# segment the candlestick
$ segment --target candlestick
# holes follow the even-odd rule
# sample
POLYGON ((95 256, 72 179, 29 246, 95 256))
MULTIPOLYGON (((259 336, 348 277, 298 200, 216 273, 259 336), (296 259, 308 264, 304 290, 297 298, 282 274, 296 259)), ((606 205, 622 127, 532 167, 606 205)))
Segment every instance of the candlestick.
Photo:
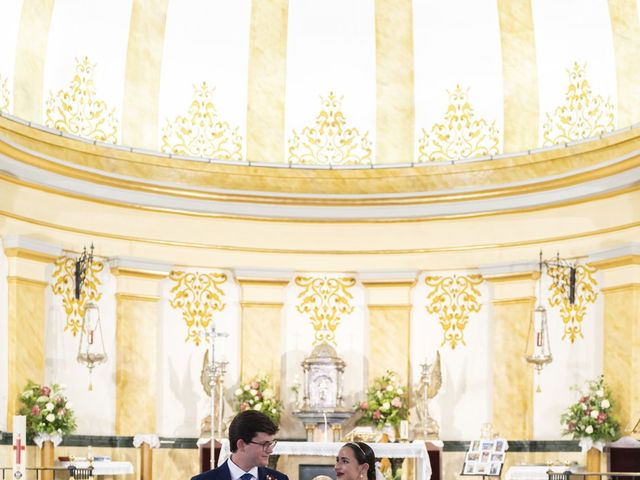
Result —
POLYGON ((324 428, 324 442, 327 443, 328 441, 328 426, 326 412, 324 411, 323 410, 324 428))

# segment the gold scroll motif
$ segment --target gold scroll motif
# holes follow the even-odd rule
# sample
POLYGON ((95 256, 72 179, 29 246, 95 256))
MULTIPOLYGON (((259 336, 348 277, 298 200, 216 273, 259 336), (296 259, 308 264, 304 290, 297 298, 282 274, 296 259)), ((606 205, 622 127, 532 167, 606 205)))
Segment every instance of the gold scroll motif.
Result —
POLYGON ((10 94, 8 86, 8 79, 0 75, 0 112, 8 112, 10 104, 10 94))
POLYGON ((434 124, 429 132, 422 128, 423 137, 419 140, 419 149, 418 162, 456 160, 498 154, 499 134, 495 120, 490 122, 482 118, 477 118, 475 112, 468 99, 468 89, 463 89, 457 84, 453 92, 448 91, 450 103, 445 113, 443 122, 434 124))
POLYGON ((564 325, 563 341, 568 337, 573 344, 578 337, 583 338, 582 325, 589 304, 595 303, 598 294, 596 290, 597 283, 593 276, 596 270, 594 266, 582 265, 576 265, 575 300, 572 305, 569 301, 569 285, 568 280, 570 271, 568 266, 549 266, 548 273, 552 280, 549 290, 551 295, 548 301, 551 307, 560 306, 560 315, 564 325))
POLYGON ((96 303, 102 298, 102 292, 98 291, 101 284, 98 274, 104 270, 104 263, 94 258, 86 272, 79 300, 75 298, 75 269, 76 259, 64 256, 56 258, 51 287, 54 295, 62 297, 63 306, 66 316, 64 331, 70 330, 75 337, 82 327, 82 321, 86 305, 90 302, 96 303))
POLYGON ((185 115, 177 115, 173 121, 167 121, 162 133, 162 151, 169 153, 227 160, 242 160, 242 149, 243 139, 239 132, 239 127, 231 127, 228 122, 221 120, 212 99, 215 88, 211 88, 204 82, 199 86, 194 85, 194 97, 185 115))
POLYGON ((304 289, 297 295, 300 302, 296 306, 298 312, 308 315, 315 332, 313 346, 324 342, 336 345, 335 332, 340 322, 342 315, 348 315, 354 311, 354 307, 351 303, 353 296, 350 291, 357 281, 352 277, 331 277, 323 276, 301 277, 295 278, 295 283, 304 289))
POLYGON ((480 301, 481 293, 476 287, 484 281, 478 273, 466 276, 425 276, 425 284, 432 288, 427 297, 426 309, 428 313, 437 315, 443 331, 442 347, 447 343, 454 349, 460 343, 465 346, 464 331, 469 320, 469 315, 480 311, 482 305, 480 301))
POLYGON ((182 317, 187 327, 187 334, 185 338, 185 342, 193 341, 197 347, 207 334, 207 330, 214 319, 214 313, 224 310, 226 305, 223 301, 225 293, 220 287, 227 281, 227 275, 223 273, 207 273, 172 271, 169 278, 176 283, 170 291, 171 296, 170 305, 175 309, 182 310, 182 317))
POLYGON ((96 91, 94 83, 94 70, 97 64, 92 64, 86 55, 81 61, 76 59, 75 73, 69 85, 61 90, 56 94, 50 93, 49 98, 46 103, 46 115, 45 124, 49 127, 72 134, 104 142, 117 143, 117 121, 115 117, 115 108, 109 109, 105 101, 97 99, 96 91))
POLYGON ((566 70, 569 77, 569 85, 565 94, 565 102, 554 110, 553 114, 546 113, 546 122, 543 127, 543 138, 545 146, 568 142, 593 137, 611 131, 615 128, 614 107, 612 103, 599 95, 594 95, 586 76, 586 64, 580 65, 575 61, 573 67, 566 70))
POLYGON ((288 158, 289 163, 313 165, 367 165, 372 163, 372 151, 371 144, 368 138, 368 131, 361 135, 357 127, 348 127, 341 106, 343 97, 338 98, 330 91, 327 98, 321 97, 322 108, 315 121, 315 126, 304 127, 299 135, 294 129, 292 132, 293 138, 289 139, 288 158))

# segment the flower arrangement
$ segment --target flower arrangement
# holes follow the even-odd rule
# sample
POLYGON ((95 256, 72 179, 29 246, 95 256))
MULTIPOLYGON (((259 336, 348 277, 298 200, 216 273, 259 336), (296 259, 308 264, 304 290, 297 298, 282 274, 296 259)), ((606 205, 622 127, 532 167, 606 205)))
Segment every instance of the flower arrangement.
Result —
POLYGON ((406 420, 408 416, 408 400, 406 391, 399 385, 397 374, 391 371, 387 371, 386 374, 374 379, 373 384, 367 391, 367 399, 355 405, 355 411, 363 414, 358 423, 361 424, 372 424, 379 428, 381 428, 388 424, 395 426, 399 426, 401 420, 406 420))
POLYGON ((235 391, 236 407, 236 412, 241 412, 247 410, 256 410, 264 413, 277 425, 279 424, 281 413, 284 405, 276 398, 274 390, 270 385, 270 379, 268 375, 258 375, 249 382, 243 385, 235 391))
POLYGON ((21 407, 18 414, 26 416, 26 425, 27 435, 30 439, 41 434, 58 435, 63 436, 71 433, 77 428, 71 403, 62 392, 63 388, 56 383, 50 386, 37 384, 29 380, 24 390, 20 396, 21 407))
POLYGON ((593 442, 602 441, 611 441, 618 438, 620 426, 618 421, 612 414, 613 403, 609 389, 604 382, 604 377, 600 376, 597 380, 586 382, 586 392, 582 392, 578 402, 570 406, 561 417, 561 423, 564 428, 563 435, 572 435, 573 439, 590 438, 593 442))

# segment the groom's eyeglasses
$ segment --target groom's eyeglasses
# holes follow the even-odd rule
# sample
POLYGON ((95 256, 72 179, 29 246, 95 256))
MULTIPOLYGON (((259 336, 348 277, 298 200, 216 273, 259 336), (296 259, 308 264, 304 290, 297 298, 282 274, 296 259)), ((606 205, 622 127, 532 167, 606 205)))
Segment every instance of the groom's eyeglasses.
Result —
POLYGON ((258 445, 259 445, 265 450, 269 449, 273 450, 275 447, 278 441, 276 440, 271 440, 273 441, 257 442, 253 441, 249 441, 248 443, 252 443, 258 445))

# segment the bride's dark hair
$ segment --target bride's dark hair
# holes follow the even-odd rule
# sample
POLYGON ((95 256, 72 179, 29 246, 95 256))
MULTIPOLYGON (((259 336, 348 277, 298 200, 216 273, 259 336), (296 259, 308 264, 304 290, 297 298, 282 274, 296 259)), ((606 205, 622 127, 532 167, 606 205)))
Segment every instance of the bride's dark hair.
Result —
POLYGON ((358 464, 368 464, 367 476, 367 480, 376 480, 375 454, 370 446, 364 442, 350 442, 345 444, 345 446, 350 448, 353 452, 358 464))

